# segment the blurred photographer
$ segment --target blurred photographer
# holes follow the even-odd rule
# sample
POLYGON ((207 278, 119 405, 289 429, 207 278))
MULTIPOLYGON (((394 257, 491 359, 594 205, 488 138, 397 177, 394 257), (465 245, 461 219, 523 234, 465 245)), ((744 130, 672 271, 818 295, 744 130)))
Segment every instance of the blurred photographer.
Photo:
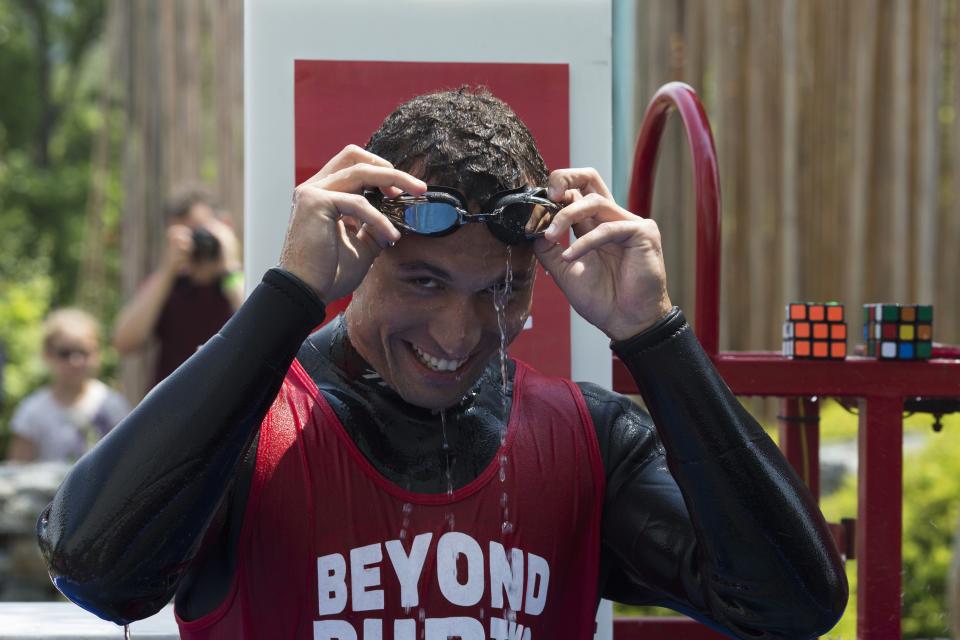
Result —
POLYGON ((239 243, 224 212, 220 211, 213 197, 202 189, 192 188, 178 193, 166 204, 167 242, 160 264, 121 312, 114 328, 113 345, 123 355, 144 348, 151 338, 156 338, 159 344, 153 383, 161 381, 220 329, 242 302, 243 288, 239 243))

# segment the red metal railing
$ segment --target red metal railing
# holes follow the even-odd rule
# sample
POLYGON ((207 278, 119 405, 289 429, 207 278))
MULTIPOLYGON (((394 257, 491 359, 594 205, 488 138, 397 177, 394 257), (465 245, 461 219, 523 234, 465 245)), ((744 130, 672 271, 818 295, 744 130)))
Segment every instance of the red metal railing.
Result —
POLYGON ((693 162, 697 217, 696 300, 695 326, 698 338, 711 357, 719 352, 719 333, 720 249, 720 183, 713 138, 706 114, 693 89, 684 83, 674 82, 663 86, 655 95, 648 106, 637 143, 628 202, 629 210, 643 217, 649 217, 654 187, 657 153, 669 112, 675 108, 683 121, 693 162))
MULTIPOLYGON (((885 639, 900 637, 902 509, 902 416, 905 397, 960 397, 960 360, 894 362, 855 357, 842 361, 791 361, 774 352, 719 352, 720 232, 720 194, 716 155, 708 119, 693 89, 683 83, 670 83, 659 89, 648 107, 637 146, 628 207, 639 215, 648 216, 653 192, 657 151, 667 117, 675 108, 684 123, 693 162, 697 215, 697 279, 695 329, 698 337, 732 390, 738 395, 783 397, 780 421, 780 439, 784 454, 815 494, 819 494, 819 415, 815 397, 859 397, 858 466, 859 491, 857 519, 831 526, 839 547, 848 559, 858 558, 858 639, 885 639)), ((711 638, 722 637, 694 622, 645 618, 615 620, 615 637, 619 640, 642 637, 651 640, 674 638, 711 638)), ((614 388, 619 392, 636 393, 636 388, 624 365, 614 358, 614 388)))

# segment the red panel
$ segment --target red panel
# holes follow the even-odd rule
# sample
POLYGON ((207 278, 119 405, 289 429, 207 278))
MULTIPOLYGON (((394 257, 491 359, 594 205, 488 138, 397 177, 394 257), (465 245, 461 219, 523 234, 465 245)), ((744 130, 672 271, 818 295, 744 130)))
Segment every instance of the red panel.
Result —
MULTIPOLYGON (((339 150, 351 143, 363 146, 386 115, 402 102, 418 94, 468 85, 484 85, 513 108, 530 129, 549 169, 569 167, 569 73, 567 64, 457 63, 424 63, 408 62, 297 60, 295 64, 295 175, 298 183, 312 176, 339 150)), ((545 373, 570 377, 570 308, 565 298, 552 280, 540 270, 532 307, 533 329, 522 333, 510 348, 511 355, 529 362, 545 373)), ((330 317, 347 305, 344 300, 329 306, 330 317)))
POLYGON ((902 471, 902 400, 898 398, 868 397, 860 401, 858 485, 858 512, 856 532, 856 546, 858 582, 857 612, 858 616, 858 638, 864 640, 900 638, 901 594, 902 471))
POLYGON ((815 498, 819 500, 819 404, 806 398, 786 398, 781 401, 779 421, 779 433, 780 447, 793 468, 808 487, 815 498))

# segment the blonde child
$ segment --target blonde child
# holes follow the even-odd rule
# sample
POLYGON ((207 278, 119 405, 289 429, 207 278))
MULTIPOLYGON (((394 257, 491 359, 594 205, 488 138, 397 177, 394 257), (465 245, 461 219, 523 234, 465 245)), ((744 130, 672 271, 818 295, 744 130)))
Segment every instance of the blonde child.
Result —
POLYGON ((67 308, 53 311, 45 320, 43 335, 43 358, 51 373, 51 382, 25 398, 17 408, 11 422, 13 436, 8 456, 12 461, 74 461, 111 429, 129 412, 130 407, 123 397, 96 378, 100 363, 100 326, 91 315, 78 309, 67 308))

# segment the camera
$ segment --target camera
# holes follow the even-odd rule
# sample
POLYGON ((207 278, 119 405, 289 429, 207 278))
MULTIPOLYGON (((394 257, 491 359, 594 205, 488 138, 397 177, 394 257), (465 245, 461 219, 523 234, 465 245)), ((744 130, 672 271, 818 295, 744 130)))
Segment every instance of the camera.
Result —
POLYGON ((210 232, 206 229, 202 228, 195 228, 192 232, 193 245, 192 260, 197 261, 213 260, 219 258, 221 253, 221 246, 219 240, 210 232))

